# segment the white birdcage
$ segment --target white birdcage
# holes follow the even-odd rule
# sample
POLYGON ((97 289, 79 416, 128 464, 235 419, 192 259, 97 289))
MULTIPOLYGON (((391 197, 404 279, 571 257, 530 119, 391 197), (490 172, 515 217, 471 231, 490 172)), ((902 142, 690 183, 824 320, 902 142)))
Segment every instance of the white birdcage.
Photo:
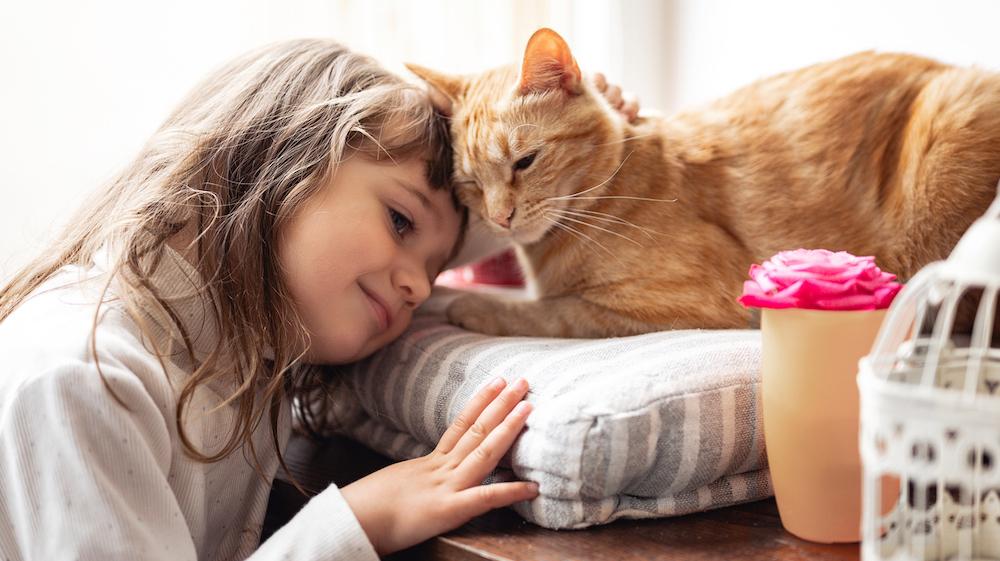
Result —
POLYGON ((908 282, 892 305, 870 354, 860 362, 861 431, 860 440, 863 469, 862 560, 1000 560, 1000 396, 1000 320, 997 316, 997 293, 1000 288, 1000 196, 983 216, 969 228, 947 260, 928 265, 908 282))

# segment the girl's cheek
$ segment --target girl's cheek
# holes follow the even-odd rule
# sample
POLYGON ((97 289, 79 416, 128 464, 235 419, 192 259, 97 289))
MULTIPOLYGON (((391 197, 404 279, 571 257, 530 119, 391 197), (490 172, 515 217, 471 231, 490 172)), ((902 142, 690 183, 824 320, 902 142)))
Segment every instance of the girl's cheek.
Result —
POLYGON ((363 249, 365 259, 379 265, 387 265, 393 259, 397 246, 397 241, 392 234, 384 228, 370 235, 363 249))

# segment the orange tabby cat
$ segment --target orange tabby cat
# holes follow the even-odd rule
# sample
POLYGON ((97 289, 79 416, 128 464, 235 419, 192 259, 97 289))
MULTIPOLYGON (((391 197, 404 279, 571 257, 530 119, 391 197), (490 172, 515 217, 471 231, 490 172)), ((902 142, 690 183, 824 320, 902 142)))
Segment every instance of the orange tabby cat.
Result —
POLYGON ((553 30, 541 29, 530 38, 520 72, 510 66, 471 77, 449 76, 413 65, 409 68, 429 83, 437 106, 452 117, 456 181, 460 198, 501 234, 512 237, 527 273, 535 278, 539 301, 507 302, 477 295, 462 296, 447 310, 451 322, 484 333, 507 335, 606 337, 675 328, 746 328, 750 313, 736 301, 750 265, 788 248, 823 248, 876 256, 879 266, 906 279, 927 262, 945 257, 963 232, 994 197, 1000 172, 1000 73, 950 66, 915 56, 866 52, 758 81, 704 108, 667 118, 626 123, 584 79, 566 43, 553 30))

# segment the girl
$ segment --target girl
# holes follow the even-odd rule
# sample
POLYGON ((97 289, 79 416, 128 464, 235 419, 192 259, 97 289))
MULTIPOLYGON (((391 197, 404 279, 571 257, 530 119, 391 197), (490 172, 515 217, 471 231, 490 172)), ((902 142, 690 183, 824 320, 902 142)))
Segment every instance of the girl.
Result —
MULTIPOLYGON (((305 427, 319 430, 325 386, 320 365, 363 358, 400 334, 459 245, 465 219, 448 188, 451 159, 446 127, 433 112, 426 94, 332 41, 300 40, 267 47, 239 58, 210 76, 168 119, 111 187, 80 210, 60 239, 0 290, 0 490, 0 551, 4 559, 374 559, 454 528, 485 511, 536 497, 538 487, 529 481, 479 485, 513 443, 529 412, 526 382, 497 380, 474 397, 428 456, 395 464, 340 489, 330 485, 262 545, 258 541, 270 486, 291 430, 293 403, 305 427)), ((608 88, 612 104, 634 115, 615 88, 608 88)))

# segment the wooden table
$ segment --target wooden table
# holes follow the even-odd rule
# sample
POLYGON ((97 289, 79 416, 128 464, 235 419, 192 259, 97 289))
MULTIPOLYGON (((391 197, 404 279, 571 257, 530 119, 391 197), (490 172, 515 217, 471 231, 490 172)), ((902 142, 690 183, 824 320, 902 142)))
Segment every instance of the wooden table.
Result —
MULTIPOLYGON (((509 509, 497 510, 475 519, 458 529, 386 558, 390 560, 507 561, 604 560, 623 561, 780 560, 835 561, 860 559, 858 545, 822 545, 801 540, 782 530, 773 498, 692 515, 652 520, 623 520, 582 530, 548 530, 527 522, 509 509)), ((289 446, 286 459, 301 484, 310 490, 324 489, 331 481, 343 486, 389 463, 387 459, 346 438, 333 438, 318 444, 296 436, 289 446)), ((265 537, 295 514, 307 499, 286 482, 278 480, 273 488, 264 530, 265 537)))

